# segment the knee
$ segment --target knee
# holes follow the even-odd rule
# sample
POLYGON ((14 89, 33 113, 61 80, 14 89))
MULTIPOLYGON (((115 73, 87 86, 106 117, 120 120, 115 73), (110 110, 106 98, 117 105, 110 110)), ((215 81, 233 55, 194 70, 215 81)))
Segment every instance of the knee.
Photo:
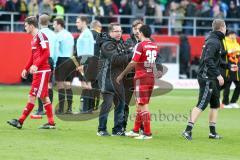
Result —
POLYGON ((50 99, 48 98, 50 97, 46 97, 41 99, 43 103, 44 104, 51 103, 50 99))
POLYGON ((34 104, 36 99, 36 97, 29 95, 29 97, 28 102, 34 104))

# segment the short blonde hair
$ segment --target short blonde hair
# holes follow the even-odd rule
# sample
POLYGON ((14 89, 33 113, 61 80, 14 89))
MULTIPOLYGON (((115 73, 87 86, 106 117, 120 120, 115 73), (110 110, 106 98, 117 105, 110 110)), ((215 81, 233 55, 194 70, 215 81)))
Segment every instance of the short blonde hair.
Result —
POLYGON ((221 27, 223 27, 225 25, 225 21, 222 19, 214 19, 214 21, 212 23, 212 30, 215 31, 219 31, 221 27))

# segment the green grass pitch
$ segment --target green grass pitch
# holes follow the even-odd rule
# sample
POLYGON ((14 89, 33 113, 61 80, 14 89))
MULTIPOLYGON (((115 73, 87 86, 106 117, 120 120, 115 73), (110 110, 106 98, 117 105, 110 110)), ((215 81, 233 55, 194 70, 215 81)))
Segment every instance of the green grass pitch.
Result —
MULTIPOLYGON (((46 122, 46 118, 38 120, 32 120, 28 118, 22 130, 16 129, 6 124, 6 120, 19 117, 24 107, 27 100, 29 86, 0 86, 0 159, 3 160, 93 160, 189 160, 201 160, 205 159, 212 160, 240 160, 240 126, 239 109, 222 109, 219 113, 219 119, 217 125, 218 133, 225 137, 221 140, 209 140, 208 135, 209 131, 208 126, 208 108, 201 116, 193 131, 193 139, 190 143, 181 137, 181 132, 184 130, 189 112, 196 103, 198 92, 197 90, 174 90, 168 94, 152 98, 150 105, 150 109, 153 114, 153 120, 151 124, 153 135, 153 140, 141 141, 125 137, 100 137, 96 136, 96 132, 98 123, 98 119, 86 121, 76 121, 72 122, 62 121, 56 118, 57 130, 39 130, 38 126, 46 122)), ((111 112, 109 117, 108 130, 110 133, 113 123, 113 113, 111 112)), ((74 95, 74 109, 78 111, 79 101, 79 96, 74 95)), ((128 129, 131 129, 133 125, 133 117, 128 126, 128 129)), ((134 114, 134 107, 131 107, 131 114, 134 114)), ((57 96, 55 91, 54 105, 55 104, 57 96)))

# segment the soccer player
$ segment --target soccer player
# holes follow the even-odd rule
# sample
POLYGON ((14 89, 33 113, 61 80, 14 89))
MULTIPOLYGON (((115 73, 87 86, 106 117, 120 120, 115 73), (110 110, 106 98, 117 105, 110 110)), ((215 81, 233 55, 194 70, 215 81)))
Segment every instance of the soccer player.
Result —
MULTIPOLYGON (((129 105, 133 94, 133 90, 132 89, 134 86, 133 81, 135 72, 132 70, 127 74, 123 80, 124 87, 125 91, 125 101, 124 116, 124 122, 123 127, 124 125, 124 130, 126 131, 128 119, 129 113, 129 105)), ((125 43, 129 49, 130 50, 133 52, 133 50, 136 44, 140 42, 139 36, 139 31, 140 27, 144 24, 142 20, 136 19, 138 20, 133 21, 132 26, 132 33, 129 39, 127 39, 125 43)), ((144 126, 141 126, 141 130, 143 127, 144 126)))
POLYGON ((32 42, 31 40, 32 53, 26 66, 20 75, 24 78, 26 78, 28 73, 33 74, 33 79, 31 87, 29 94, 29 99, 27 104, 23 111, 22 116, 18 119, 14 119, 7 121, 7 123, 19 129, 21 129, 25 120, 28 116, 34 107, 35 102, 36 98, 37 97, 41 98, 44 107, 46 111, 46 114, 48 119, 48 123, 45 124, 40 127, 40 129, 54 129, 55 125, 53 116, 52 105, 50 100, 48 96, 48 84, 51 72, 50 65, 49 67, 48 60, 50 54, 49 51, 48 38, 41 32, 38 29, 38 22, 36 17, 32 16, 25 18, 25 31, 33 36, 32 42))
MULTIPOLYGON (((46 35, 48 39, 49 43, 50 55, 49 59, 49 63, 51 70, 52 71, 53 71, 56 64, 56 52, 57 42, 56 35, 48 26, 50 21, 50 17, 46 14, 44 14, 39 17, 39 19, 40 31, 46 35)), ((48 86, 48 90, 49 96, 51 103, 53 103, 53 89, 52 80, 53 74, 51 74, 50 79, 48 86)), ((42 106, 41 100, 42 99, 38 98, 38 109, 35 115, 44 115, 43 108, 43 104, 42 106)))
POLYGON ((143 25, 139 30, 139 38, 141 42, 136 45, 135 48, 133 57, 131 61, 122 73, 118 76, 116 80, 118 84, 122 78, 130 71, 135 67, 134 88, 135 95, 136 99, 136 105, 137 107, 136 112, 136 117, 134 127, 132 131, 126 133, 126 136, 135 137, 135 139, 151 139, 152 137, 151 129, 150 124, 150 114, 148 105, 152 92, 154 85, 154 67, 158 52, 158 47, 155 43, 150 40, 151 34, 151 28, 147 25, 143 25), (139 130, 142 123, 144 127, 144 131, 142 135, 139 134, 139 130))

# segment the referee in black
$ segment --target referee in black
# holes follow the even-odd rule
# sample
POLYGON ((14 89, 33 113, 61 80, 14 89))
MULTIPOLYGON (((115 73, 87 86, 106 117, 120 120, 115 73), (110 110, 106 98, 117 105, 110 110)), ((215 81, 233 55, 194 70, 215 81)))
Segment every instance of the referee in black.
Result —
MULTIPOLYGON (((199 92, 199 96, 197 105, 193 109, 189 121, 185 130, 182 134, 183 137, 188 140, 192 140, 192 130, 195 123, 200 115, 206 108, 210 102, 209 123, 209 127, 210 131, 209 138, 214 139, 219 139, 222 137, 217 134, 215 127, 217 119, 218 111, 219 106, 220 108, 220 100, 219 102, 220 94, 220 87, 224 85, 224 80, 220 72, 220 67, 228 67, 221 63, 221 54, 223 53, 224 49, 222 41, 225 36, 226 32, 226 26, 224 20, 220 19, 215 19, 212 23, 212 31, 205 41, 205 45, 203 47, 199 70, 198 75, 198 82, 200 87, 199 92)), ((237 70, 237 65, 233 65, 229 67, 232 70, 237 70)))

